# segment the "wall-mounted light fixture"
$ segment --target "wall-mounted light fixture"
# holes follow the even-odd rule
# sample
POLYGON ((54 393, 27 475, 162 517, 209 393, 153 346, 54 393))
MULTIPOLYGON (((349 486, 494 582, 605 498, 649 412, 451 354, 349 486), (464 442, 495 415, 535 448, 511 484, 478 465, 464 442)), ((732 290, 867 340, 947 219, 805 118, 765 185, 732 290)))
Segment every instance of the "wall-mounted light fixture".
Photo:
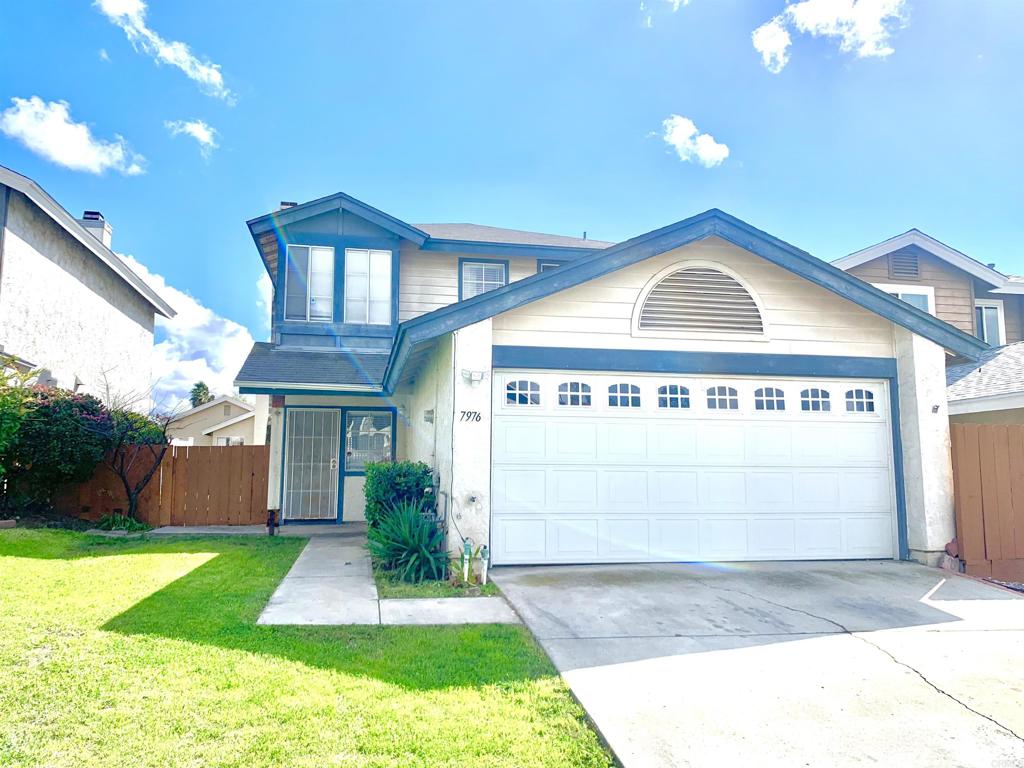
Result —
POLYGON ((485 377, 485 371, 474 371, 466 369, 462 369, 461 374, 464 380, 471 385, 475 385, 481 382, 485 377))

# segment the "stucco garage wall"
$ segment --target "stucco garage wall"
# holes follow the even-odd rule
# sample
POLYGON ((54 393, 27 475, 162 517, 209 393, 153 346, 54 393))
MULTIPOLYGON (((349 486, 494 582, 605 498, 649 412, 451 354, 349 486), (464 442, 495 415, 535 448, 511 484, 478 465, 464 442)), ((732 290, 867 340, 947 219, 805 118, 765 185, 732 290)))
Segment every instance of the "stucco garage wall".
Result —
POLYGON ((6 350, 52 372, 59 386, 73 389, 76 376, 83 384, 82 391, 103 396, 105 373, 115 394, 146 394, 150 388, 154 322, 153 309, 137 292, 20 193, 12 191, 4 240, 3 269, 0 285, 0 342, 6 350))
POLYGON ((893 357, 892 325, 888 321, 757 256, 715 237, 656 256, 503 314, 494 318, 494 344, 509 345, 660 350, 677 350, 787 354, 811 354, 880 357, 893 357), (763 340, 712 339, 708 333, 702 338, 663 338, 631 335, 633 309, 647 282, 662 269, 690 260, 718 263, 738 274, 761 300, 767 329, 763 340))

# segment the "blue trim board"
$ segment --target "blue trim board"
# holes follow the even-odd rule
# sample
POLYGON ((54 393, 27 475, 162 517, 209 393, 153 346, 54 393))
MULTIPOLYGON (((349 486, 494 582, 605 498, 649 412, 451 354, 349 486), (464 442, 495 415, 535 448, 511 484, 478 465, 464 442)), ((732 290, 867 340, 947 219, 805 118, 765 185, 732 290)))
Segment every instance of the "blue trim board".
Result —
POLYGON ((886 380, 889 388, 890 419, 897 518, 897 537, 899 558, 907 561, 910 557, 907 535, 907 517, 896 360, 888 358, 722 353, 678 352, 499 346, 492 348, 492 367, 507 368, 696 374, 798 376, 812 376, 826 378, 869 378, 886 380))
POLYGON ((634 350, 512 346, 494 345, 492 349, 492 367, 497 368, 530 368, 550 370, 577 370, 619 372, 639 372, 694 374, 804 376, 867 378, 892 378, 896 376, 896 360, 888 358, 732 353, 681 352, 652 350, 634 350))
POLYGON ((599 248, 578 248, 574 247, 477 241, 440 239, 431 238, 419 247, 424 251, 477 254, 496 256, 540 258, 563 261, 570 261, 599 251, 599 248))
POLYGON ((287 405, 283 406, 282 433, 282 445, 280 469, 280 524, 295 524, 330 523, 331 519, 321 520, 286 520, 284 516, 285 486, 287 450, 287 420, 289 410, 331 410, 338 411, 340 421, 338 455, 339 466, 337 496, 337 515, 333 522, 340 525, 344 520, 344 478, 349 477, 365 476, 365 472, 349 471, 344 470, 344 449, 346 416, 349 412, 378 411, 391 413, 392 421, 391 461, 395 461, 398 439, 398 409, 394 406, 350 406, 314 405, 287 405))
POLYGON ((510 273, 510 264, 509 260, 486 258, 459 258, 457 263, 458 293, 459 302, 463 302, 463 268, 465 264, 496 264, 503 265, 505 274, 505 286, 509 285, 510 273))

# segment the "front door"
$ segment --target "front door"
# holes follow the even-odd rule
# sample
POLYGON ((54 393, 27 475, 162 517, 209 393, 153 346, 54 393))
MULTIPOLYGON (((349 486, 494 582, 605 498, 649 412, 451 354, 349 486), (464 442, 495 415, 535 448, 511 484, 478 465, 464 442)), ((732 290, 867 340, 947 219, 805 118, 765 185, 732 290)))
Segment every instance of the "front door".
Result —
POLYGON ((284 520, 314 520, 335 521, 338 516, 339 462, 341 410, 320 408, 288 408, 286 419, 284 499, 282 513, 284 520))

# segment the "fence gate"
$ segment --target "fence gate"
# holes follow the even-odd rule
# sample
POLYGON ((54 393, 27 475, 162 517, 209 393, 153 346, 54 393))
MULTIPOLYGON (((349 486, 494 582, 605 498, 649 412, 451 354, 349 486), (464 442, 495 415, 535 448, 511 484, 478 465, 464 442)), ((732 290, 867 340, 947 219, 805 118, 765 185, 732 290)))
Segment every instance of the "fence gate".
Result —
POLYGON ((1009 581, 1024 581, 1024 425, 988 425, 959 423, 951 425, 957 536, 961 556, 969 574, 1009 581))

